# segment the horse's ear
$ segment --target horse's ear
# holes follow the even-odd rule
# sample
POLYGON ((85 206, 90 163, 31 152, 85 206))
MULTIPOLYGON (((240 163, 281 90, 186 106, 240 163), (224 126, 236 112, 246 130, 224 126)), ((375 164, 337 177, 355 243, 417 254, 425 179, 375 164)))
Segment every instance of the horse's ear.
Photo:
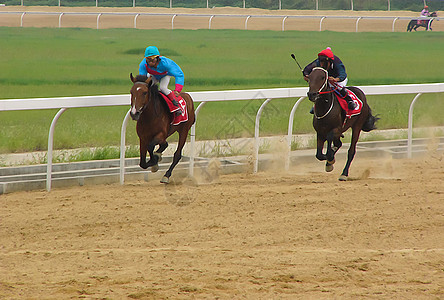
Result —
POLYGON ((135 83, 135 79, 132 74, 131 72, 130 74, 130 78, 133 83, 135 83))
POLYGON ((152 81, 152 77, 150 76, 145 82, 149 85, 147 86, 151 86, 152 81))

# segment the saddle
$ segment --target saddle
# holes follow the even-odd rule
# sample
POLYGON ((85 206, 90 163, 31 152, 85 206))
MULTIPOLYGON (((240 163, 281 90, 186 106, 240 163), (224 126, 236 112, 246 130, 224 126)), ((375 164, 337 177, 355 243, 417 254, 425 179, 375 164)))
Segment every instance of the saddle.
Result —
POLYGON ((356 109, 351 110, 348 108, 348 104, 344 97, 340 96, 340 94, 338 93, 334 93, 336 96, 341 107, 345 112, 346 114, 346 118, 351 118, 352 116, 359 115, 361 112, 363 106, 363 102, 350 90, 346 89, 347 92, 350 97, 356 105, 356 109))
POLYGON ((159 93, 162 97, 166 103, 173 117, 173 119, 171 123, 173 125, 177 125, 183 122, 189 121, 188 120, 188 115, 186 102, 181 96, 177 96, 177 103, 178 101, 180 107, 178 107, 172 103, 170 99, 164 94, 160 91, 159 93), (182 110, 182 114, 176 114, 176 112, 180 109, 182 110))

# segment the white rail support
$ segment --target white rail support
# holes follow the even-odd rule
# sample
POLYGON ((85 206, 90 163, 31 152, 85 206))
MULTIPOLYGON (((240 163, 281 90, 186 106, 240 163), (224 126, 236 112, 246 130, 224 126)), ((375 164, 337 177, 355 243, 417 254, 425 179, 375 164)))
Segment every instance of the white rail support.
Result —
POLYGON ((140 14, 136 14, 134 18, 134 29, 137 29, 137 18, 138 18, 140 14))
POLYGON ((288 17, 289 16, 285 16, 282 21, 282 31, 285 31, 285 21, 288 17))
POLYGON ((102 14, 103 13, 99 13, 97 17, 97 31, 99 28, 99 23, 100 17, 102 14))
POLYGON ((171 29, 174 30, 174 20, 177 15, 175 13, 172 17, 171 22, 171 29))
POLYGON ((126 130, 128 122, 130 117, 130 113, 131 109, 129 109, 123 120, 122 125, 121 132, 121 136, 120 157, 120 184, 123 185, 124 183, 125 160, 126 144, 126 130))
POLYGON ((53 154, 53 149, 54 133, 56 124, 59 118, 66 110, 66 108, 61 108, 54 117, 50 127, 48 139, 47 163, 47 169, 46 190, 49 192, 51 189, 52 166, 53 154))
POLYGON ((256 115, 255 123, 255 127, 254 146, 254 158, 253 156, 254 161, 253 172, 257 174, 258 169, 259 149, 259 135, 260 119, 262 112, 265 107, 265 106, 273 99, 269 98, 263 102, 258 111, 256 115))
POLYGON ((61 23, 62 17, 64 13, 62 13, 64 12, 60 13, 59 17, 59 21, 58 28, 61 28, 61 23))
POLYGON ((394 18, 392 25, 392 32, 394 32, 395 28, 395 23, 399 18, 400 17, 395 17, 397 18, 394 18))
POLYGON ((214 17, 214 15, 212 15, 209 19, 209 29, 211 29, 211 26, 212 20, 214 17))
POLYGON ((23 20, 26 13, 27 12, 23 12, 21 15, 20 20, 20 27, 23 27, 23 20))
POLYGON ((251 16, 247 16, 245 22, 245 30, 248 30, 248 20, 249 20, 251 16))
POLYGON ((325 16, 324 16, 320 19, 319 30, 320 31, 322 31, 322 24, 323 20, 327 17, 325 16))
POLYGON ((356 21, 356 27, 355 32, 358 32, 358 26, 359 22, 362 18, 363 17, 358 17, 356 21))
POLYGON ((190 135, 190 157, 189 168, 189 172, 188 172, 190 176, 194 176, 194 168, 195 148, 195 130, 197 119, 198 114, 200 110, 206 103, 207 102, 201 102, 195 110, 195 123, 192 125, 190 135))
POLYGON ((286 156, 285 165, 285 170, 288 171, 290 166, 290 161, 291 155, 290 157, 291 150, 291 146, 293 131, 294 114, 299 105, 306 97, 304 96, 300 98, 299 98, 294 105, 290 113, 288 128, 287 139, 287 145, 288 155, 286 156))
POLYGON ((412 149, 413 129, 413 109, 414 105, 417 100, 422 94, 423 93, 418 93, 414 98, 411 103, 409 108, 408 125, 408 137, 407 154, 408 158, 412 158, 412 149))

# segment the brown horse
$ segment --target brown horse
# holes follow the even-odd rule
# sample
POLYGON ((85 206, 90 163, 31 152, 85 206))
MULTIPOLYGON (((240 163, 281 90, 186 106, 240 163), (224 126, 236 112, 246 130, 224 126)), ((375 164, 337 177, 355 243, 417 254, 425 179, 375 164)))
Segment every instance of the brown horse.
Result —
POLYGON ((169 178, 174 168, 180 160, 182 156, 182 151, 188 135, 189 130, 195 121, 194 106, 193 101, 190 95, 186 93, 181 93, 182 98, 185 100, 188 114, 188 120, 177 125, 172 125, 173 115, 169 110, 167 105, 159 93, 158 86, 152 83, 151 79, 143 75, 137 75, 135 79, 131 72, 130 77, 133 84, 131 91, 131 109, 130 114, 133 120, 137 121, 136 129, 140 142, 140 167, 144 169, 151 167, 151 172, 157 172, 158 168, 158 162, 161 162, 162 153, 168 146, 167 137, 177 131, 179 135, 179 140, 177 148, 174 154, 172 163, 161 180, 162 183, 169 183, 169 178), (147 150, 151 158, 147 163, 146 159, 147 150), (155 153, 154 151, 155 145, 160 145, 155 153))
POLYGON ((365 95, 358 87, 346 87, 350 90, 363 102, 361 113, 350 118, 346 118, 346 113, 341 107, 335 94, 328 83, 328 73, 324 68, 316 67, 312 71, 308 77, 309 87, 308 98, 315 103, 314 108, 313 126, 317 133, 317 147, 316 158, 321 161, 326 160, 326 172, 332 171, 336 153, 342 145, 341 139, 343 135, 342 133, 352 127, 352 134, 350 147, 348 151, 348 156, 347 161, 339 180, 344 181, 348 180, 349 168, 356 152, 356 147, 360 134, 361 130, 368 132, 376 128, 375 123, 379 118, 373 116, 370 108, 367 103, 365 95), (323 155, 323 149, 325 141, 327 141, 327 152, 323 155))

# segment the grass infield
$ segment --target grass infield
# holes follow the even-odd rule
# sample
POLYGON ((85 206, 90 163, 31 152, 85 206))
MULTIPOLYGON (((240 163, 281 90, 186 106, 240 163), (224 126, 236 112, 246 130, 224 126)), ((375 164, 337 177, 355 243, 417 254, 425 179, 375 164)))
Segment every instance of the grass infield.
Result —
MULTIPOLYGON (((128 93, 131 86, 128 73, 136 74, 146 46, 156 45, 162 54, 175 60, 185 72, 185 91, 202 91, 306 86, 300 71, 289 55, 294 52, 301 66, 311 62, 319 51, 329 45, 346 65, 350 85, 367 85, 444 82, 444 76, 441 56, 444 45, 444 32, 392 33, 363 33, 276 31, 215 30, 166 30, 50 28, 16 28, 0 27, 1 70, 0 77, 0 99, 122 94, 128 93)), ((128 107, 101 107, 84 109, 70 109, 60 118, 55 135, 55 149, 65 149, 83 147, 103 147, 119 145, 121 123, 128 107)), ((254 116, 263 100, 208 103, 199 114, 197 125, 197 139, 217 139, 251 136, 254 131, 254 116)), ((0 112, 0 153, 22 152, 38 150, 46 150, 49 125, 56 112, 52 110, 38 111, 0 112)), ((375 114, 379 114, 381 119, 377 126, 381 129, 407 127, 408 106, 415 95, 398 95, 394 96, 369 96, 368 101, 375 114)), ((267 135, 286 134, 289 112, 296 99, 278 99, 272 101, 264 112, 261 122, 261 134, 267 135)), ((442 93, 433 95, 423 95, 415 106, 415 126, 444 126, 444 97, 442 93)), ((312 133, 310 102, 304 100, 295 116, 294 133, 312 133)), ((132 121, 127 132, 128 144, 139 144, 132 121)))

